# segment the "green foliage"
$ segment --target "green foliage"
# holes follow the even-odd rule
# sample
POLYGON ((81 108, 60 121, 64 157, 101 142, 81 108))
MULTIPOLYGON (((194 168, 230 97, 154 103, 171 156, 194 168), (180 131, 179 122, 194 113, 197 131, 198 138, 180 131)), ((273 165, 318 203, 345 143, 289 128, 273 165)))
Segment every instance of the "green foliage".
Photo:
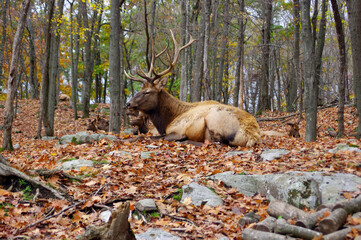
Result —
POLYGON ((173 194, 173 199, 177 201, 180 201, 182 197, 183 194, 182 189, 180 189, 176 190, 173 194))

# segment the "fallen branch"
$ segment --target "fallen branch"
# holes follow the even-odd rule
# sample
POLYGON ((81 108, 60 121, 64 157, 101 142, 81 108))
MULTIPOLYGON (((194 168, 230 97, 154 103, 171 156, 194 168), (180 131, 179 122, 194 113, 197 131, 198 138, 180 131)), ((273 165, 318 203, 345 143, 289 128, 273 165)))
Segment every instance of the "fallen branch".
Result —
POLYGON ((319 225, 318 225, 320 232, 322 232, 324 234, 328 234, 336 231, 343 225, 346 220, 348 215, 346 211, 342 208, 338 208, 338 209, 333 210, 329 216, 320 221, 319 225))
POLYGON ((323 236, 323 240, 329 240, 342 239, 346 239, 348 232, 349 234, 352 230, 353 229, 358 229, 356 230, 361 231, 361 225, 357 225, 355 226, 347 227, 347 228, 331 233, 323 236))
POLYGON ((247 228, 242 231, 242 240, 258 240, 262 239, 273 240, 296 240, 296 238, 285 236, 279 234, 261 231, 249 228, 247 228))
POLYGON ((296 226, 305 227, 303 228, 313 229, 317 223, 317 222, 319 219, 324 217, 326 212, 330 212, 332 211, 328 208, 324 208, 312 214, 306 215, 306 216, 301 218, 296 222, 296 226))
POLYGON ((283 201, 275 200, 273 201, 271 201, 268 207, 267 211, 269 214, 270 215, 276 218, 278 218, 280 216, 285 219, 287 220, 290 219, 300 219, 305 217, 306 215, 306 213, 300 209, 284 202, 283 201))
POLYGON ((267 218, 260 222, 254 225, 254 229, 256 230, 268 232, 273 232, 275 225, 277 219, 273 217, 267 217, 267 218))
POLYGON ((277 219, 275 229, 275 233, 279 233, 287 235, 291 235, 291 236, 307 240, 311 240, 315 238, 315 237, 319 237, 322 236, 322 233, 318 232, 305 228, 289 224, 285 219, 277 219))
POLYGON ((161 214, 167 216, 176 220, 187 222, 197 227, 198 227, 197 224, 190 220, 186 218, 176 216, 164 213, 161 214))
POLYGON ((346 209, 344 210, 349 214, 355 213, 361 211, 361 196, 360 194, 357 198, 351 199, 351 200, 338 203, 333 207, 333 210, 340 208, 346 209))

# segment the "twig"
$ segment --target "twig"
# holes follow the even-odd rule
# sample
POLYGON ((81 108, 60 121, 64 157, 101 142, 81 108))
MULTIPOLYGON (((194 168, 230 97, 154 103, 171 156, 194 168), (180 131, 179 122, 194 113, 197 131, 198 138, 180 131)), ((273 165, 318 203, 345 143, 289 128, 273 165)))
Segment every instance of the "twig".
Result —
POLYGON ((83 199, 82 201, 81 201, 77 203, 67 207, 63 209, 57 213, 44 218, 43 219, 31 224, 27 225, 27 226, 17 230, 15 233, 16 235, 20 233, 21 233, 27 229, 37 225, 38 224, 43 222, 47 220, 57 216, 68 210, 77 206, 85 202, 83 199))
POLYGON ((136 211, 142 219, 144 221, 142 222, 148 223, 148 222, 145 217, 140 211, 136 210, 136 211))
POLYGON ((161 213, 164 215, 169 217, 180 221, 184 221, 189 223, 197 227, 198 227, 197 224, 190 220, 186 218, 176 216, 164 213, 161 213))

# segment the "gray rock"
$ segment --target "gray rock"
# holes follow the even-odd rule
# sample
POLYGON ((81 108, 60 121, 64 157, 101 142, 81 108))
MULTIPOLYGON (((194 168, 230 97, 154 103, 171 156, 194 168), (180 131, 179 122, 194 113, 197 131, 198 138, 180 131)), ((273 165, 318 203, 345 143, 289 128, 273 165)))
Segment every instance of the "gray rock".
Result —
POLYGON ((254 152, 251 150, 249 151, 233 151, 227 152, 225 157, 227 158, 229 157, 241 155, 249 153, 250 153, 254 152))
POLYGON ((133 134, 133 129, 131 128, 127 128, 122 132, 125 134, 133 134))
POLYGON ((21 148, 20 144, 16 144, 12 147, 15 149, 20 149, 21 148))
POLYGON ((266 150, 262 152, 261 157, 262 157, 264 161, 271 161, 275 159, 277 159, 284 155, 289 153, 289 151, 288 150, 280 149, 269 149, 271 150, 266 150))
POLYGON ((45 141, 52 140, 54 140, 58 138, 55 136, 43 136, 41 139, 45 141))
POLYGON ((332 174, 319 172, 296 172, 298 171, 281 174, 253 175, 236 175, 231 172, 220 173, 209 177, 210 179, 223 181, 227 186, 236 188, 241 193, 250 196, 259 193, 270 201, 275 199, 284 201, 298 207, 305 207, 316 208, 318 205, 336 202, 345 200, 341 193, 345 191, 355 192, 359 190, 357 186, 361 184, 361 178, 355 175, 339 173, 332 174))
POLYGON ((333 153, 337 153, 339 151, 344 151, 357 152, 357 153, 361 152, 361 151, 358 147, 351 145, 352 146, 345 144, 340 144, 336 145, 336 147, 330 150, 328 150, 328 152, 333 153))
POLYGON ((181 202, 185 202, 183 201, 187 198, 190 198, 192 202, 193 205, 198 206, 202 205, 203 204, 208 205, 212 207, 216 207, 222 205, 223 205, 223 200, 218 195, 208 188, 204 186, 202 186, 196 183, 190 183, 190 184, 183 186, 182 189, 183 192, 181 202))
POLYGON ((64 171, 75 169, 77 170, 81 168, 82 167, 92 167, 94 166, 94 162, 89 160, 80 159, 76 160, 67 161, 63 163, 55 169, 61 170, 65 170, 64 171))
POLYGON ((127 156, 131 157, 131 153, 125 151, 121 151, 116 150, 109 152, 109 154, 107 155, 115 157, 127 156))
POLYGON ((143 199, 135 203, 135 208, 139 211, 156 211, 158 210, 155 201, 152 199, 143 199))
POLYGON ((117 140, 117 137, 113 135, 99 134, 97 133, 91 134, 85 131, 81 131, 83 132, 79 132, 73 135, 66 135, 62 136, 59 140, 59 143, 62 144, 70 143, 74 141, 79 144, 87 143, 91 143, 95 141, 105 138, 110 140, 113 141, 117 140))
POLYGON ((150 144, 152 145, 147 145, 144 147, 151 149, 156 149, 160 147, 156 145, 154 145, 150 144))
POLYGON ((152 158, 151 154, 155 154, 156 152, 151 151, 149 152, 141 152, 141 156, 139 156, 143 159, 147 159, 152 158))
POLYGON ((136 234, 135 236, 137 240, 179 240, 182 238, 173 235, 168 232, 164 231, 160 229, 153 228, 149 228, 145 233, 140 234, 136 234))
POLYGON ((110 210, 106 210, 104 211, 99 214, 99 218, 104 222, 107 223, 109 220, 111 216, 112 212, 110 210))

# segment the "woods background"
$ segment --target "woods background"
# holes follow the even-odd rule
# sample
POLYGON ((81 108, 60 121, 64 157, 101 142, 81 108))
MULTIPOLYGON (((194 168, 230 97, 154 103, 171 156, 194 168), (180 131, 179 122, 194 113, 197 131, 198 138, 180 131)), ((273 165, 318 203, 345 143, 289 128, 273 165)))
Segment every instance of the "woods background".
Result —
MULTIPOLYGON (((212 99, 242 108, 253 114, 259 114, 267 110, 295 112, 305 110, 307 117, 305 140, 312 141, 316 140, 317 118, 317 106, 335 103, 339 104, 339 136, 343 135, 343 107, 346 102, 354 102, 361 111, 360 40, 361 21, 357 14, 361 9, 359 0, 340 1, 312 0, 199 0, 163 1, 85 0, 17 1, 1 0, 0 85, 0 100, 7 99, 5 119, 11 115, 14 98, 40 98, 39 125, 37 136, 41 136, 42 124, 46 135, 54 136, 54 112, 60 93, 71 96, 75 119, 79 116, 77 110, 82 110, 82 117, 89 117, 90 105, 102 102, 111 104, 110 115, 110 131, 117 133, 126 121, 124 103, 140 89, 140 85, 125 79, 124 70, 135 74, 136 66, 148 70, 153 42, 158 53, 171 42, 169 28, 175 32, 177 41, 183 46, 192 34, 198 41, 181 54, 178 66, 169 74, 168 91, 182 100, 192 102, 212 99), (17 54, 18 59, 13 68, 15 72, 11 74, 12 57, 17 54), (23 16, 24 30, 16 40, 23 16), (19 47, 18 55, 13 48, 17 42, 19 47)), ((3 148, 7 148, 6 133, 11 124, 5 120, 3 148)), ((167 58, 157 62, 157 69, 166 68, 167 58)), ((356 135, 361 136, 360 123, 356 135)), ((169 53, 173 47, 170 43, 169 53)))

